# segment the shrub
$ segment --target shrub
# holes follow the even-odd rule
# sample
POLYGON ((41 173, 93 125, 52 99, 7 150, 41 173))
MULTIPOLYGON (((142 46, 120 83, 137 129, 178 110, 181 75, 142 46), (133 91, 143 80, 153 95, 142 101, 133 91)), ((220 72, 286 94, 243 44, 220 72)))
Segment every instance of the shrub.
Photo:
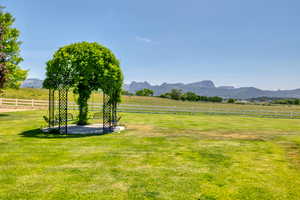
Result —
POLYGON ((128 92, 130 91, 122 90, 121 94, 127 96, 133 96, 135 94, 128 92))
POLYGON ((237 101, 235 99, 231 98, 227 100, 227 103, 235 103, 237 101))
POLYGON ((153 90, 145 88, 144 89, 136 91, 136 95, 139 96, 153 96, 154 93, 153 90))

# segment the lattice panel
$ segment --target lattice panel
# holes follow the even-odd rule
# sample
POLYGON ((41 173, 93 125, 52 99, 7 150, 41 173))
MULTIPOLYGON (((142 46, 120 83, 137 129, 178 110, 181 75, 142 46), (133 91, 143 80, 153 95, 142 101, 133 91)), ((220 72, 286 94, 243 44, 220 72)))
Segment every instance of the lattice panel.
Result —
POLYGON ((49 109, 48 107, 49 117, 48 122, 49 128, 53 128, 55 125, 54 121, 55 119, 54 115, 55 107, 55 90, 49 89, 49 109))
POLYGON ((59 89, 58 94, 59 92, 58 99, 59 104, 58 107, 59 107, 58 120, 59 129, 60 133, 65 134, 69 133, 68 132, 68 90, 66 87, 62 86, 59 89))
POLYGON ((118 122, 117 111, 117 103, 113 103, 112 106, 112 126, 115 127, 116 127, 118 122))
POLYGON ((103 94, 103 131, 104 133, 112 131, 112 106, 110 102, 110 97, 108 96, 109 95, 103 94))

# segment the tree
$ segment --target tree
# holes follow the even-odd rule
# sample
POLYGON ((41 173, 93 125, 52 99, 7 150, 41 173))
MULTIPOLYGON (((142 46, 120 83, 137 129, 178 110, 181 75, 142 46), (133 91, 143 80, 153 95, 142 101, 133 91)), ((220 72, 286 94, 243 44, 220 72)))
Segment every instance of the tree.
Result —
POLYGON ((136 95, 139 96, 153 96, 154 95, 154 91, 150 89, 144 88, 144 89, 136 91, 136 95))
POLYGON ((222 102, 223 100, 223 98, 216 96, 212 97, 208 97, 208 101, 213 102, 222 102))
POLYGON ((10 13, 3 12, 3 7, 0 6, 0 91, 7 87, 13 88, 17 88, 20 86, 21 82, 25 80, 27 75, 27 71, 21 69, 18 65, 23 59, 19 56, 20 50, 20 46, 21 42, 18 39, 20 32, 15 28, 11 28, 15 20, 10 13))
POLYGON ((167 98, 171 99, 170 93, 163 93, 165 94, 161 94, 159 97, 163 98, 167 98))
POLYGON ((227 103, 231 103, 231 104, 236 102, 236 100, 232 98, 231 98, 227 100, 227 103))
POLYGON ((199 98, 200 97, 196 94, 192 92, 188 92, 186 93, 185 94, 185 99, 188 101, 197 101, 199 98))
POLYGON ((183 95, 182 90, 176 89, 172 89, 170 93, 169 94, 171 98, 172 99, 176 100, 180 100, 182 96, 183 95))
POLYGON ((199 96, 198 99, 198 101, 209 101, 208 97, 206 96, 199 96))
POLYGON ((78 95, 77 103, 79 104, 79 117, 78 125, 83 125, 87 124, 88 108, 88 99, 90 98, 92 91, 100 89, 106 94, 109 95, 111 103, 115 104, 121 100, 121 94, 123 82, 123 77, 119 62, 112 52, 107 48, 95 42, 94 43, 83 42, 79 43, 76 43, 62 47, 54 54, 52 59, 47 62, 46 74, 46 78, 43 84, 45 88, 52 89, 58 89, 59 85, 65 85, 63 86, 73 88, 73 92, 78 95))
POLYGON ((133 96, 133 94, 126 90, 122 90, 121 94, 127 96, 133 96))

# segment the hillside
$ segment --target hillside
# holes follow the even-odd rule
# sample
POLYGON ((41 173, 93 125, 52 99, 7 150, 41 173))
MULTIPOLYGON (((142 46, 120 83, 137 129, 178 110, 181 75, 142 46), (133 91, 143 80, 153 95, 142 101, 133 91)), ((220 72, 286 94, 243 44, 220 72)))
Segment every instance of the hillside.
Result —
MULTIPOLYGON (((151 97, 129 96, 122 96, 122 104, 147 105, 155 106, 184 107, 184 108, 191 107, 202 108, 214 110, 220 109, 221 110, 249 110, 284 111, 295 111, 300 112, 300 106, 280 105, 275 105, 253 104, 248 104, 244 105, 240 104, 215 103, 205 102, 195 102, 179 101, 168 99, 161 98, 157 97, 151 97)), ((48 100, 48 90, 44 89, 25 88, 17 89, 9 89, 5 91, 4 97, 7 98, 32 99, 44 100, 48 100)), ((94 103, 102 103, 102 95, 98 93, 94 93, 91 98, 90 101, 94 103)), ((75 95, 70 91, 69 97, 70 101, 74 101, 75 95)))
MULTIPOLYGON (((124 89, 132 93, 145 88, 150 89, 154 91, 155 96, 158 96, 164 93, 170 92, 173 89, 179 89, 185 92, 193 92, 199 95, 204 96, 219 96, 225 98, 247 99, 263 97, 278 98, 300 98, 300 89, 290 90, 276 90, 278 91, 270 90, 263 90, 253 87, 246 87, 236 88, 232 86, 216 86, 214 82, 210 80, 201 81, 187 84, 181 83, 164 83, 160 85, 152 85, 147 82, 136 82, 134 81, 129 84, 124 84, 124 89)), ((26 79, 21 86, 23 88, 42 88, 43 81, 38 79, 26 79)))
POLYGON ((229 98, 246 99, 262 97, 268 97, 291 98, 300 98, 300 89, 290 90, 279 90, 275 91, 269 90, 263 90, 253 87, 247 87, 235 88, 232 86, 222 86, 216 87, 214 83, 209 80, 202 81, 193 83, 186 84, 180 83, 169 84, 171 83, 164 83, 160 85, 152 85, 147 82, 137 82, 133 81, 133 82, 124 86, 124 89, 130 91, 128 92, 134 93, 138 90, 144 89, 145 88, 153 90, 155 95, 158 96, 161 94, 166 93, 174 89, 180 89, 184 92, 193 92, 199 95, 204 96, 219 96, 225 98, 229 98))
POLYGON ((21 88, 42 88, 43 82, 43 80, 37 79, 28 79, 26 80, 22 83, 21 88))

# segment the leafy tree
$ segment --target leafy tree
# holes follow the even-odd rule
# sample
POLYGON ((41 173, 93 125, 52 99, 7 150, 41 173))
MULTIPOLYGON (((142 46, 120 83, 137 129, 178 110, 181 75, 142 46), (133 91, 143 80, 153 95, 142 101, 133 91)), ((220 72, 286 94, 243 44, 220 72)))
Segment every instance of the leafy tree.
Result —
POLYGON ((73 88, 74 93, 78 95, 77 103, 79 104, 79 120, 76 124, 83 125, 87 124, 88 108, 88 104, 87 102, 91 95, 92 91, 100 89, 106 94, 110 96, 111 103, 115 104, 121 100, 121 94, 123 82, 123 77, 119 62, 112 52, 107 48, 95 42, 94 43, 83 42, 79 43, 76 43, 62 47, 54 54, 52 59, 47 62, 46 74, 46 78, 44 82, 44 87, 47 88, 57 89, 61 83, 66 87, 73 88))
POLYGON ((294 105, 300 105, 300 99, 281 99, 273 101, 273 103, 277 104, 281 104, 294 105))
POLYGON ((20 86, 21 82, 25 80, 27 75, 27 71, 21 69, 18 65, 23 59, 19 56, 21 42, 18 39, 20 33, 17 29, 12 27, 15 20, 11 14, 3 11, 3 7, 0 6, 0 93, 3 88, 9 87, 13 88, 17 88, 20 86))
POLYGON ((187 97, 186 93, 183 93, 180 98, 180 100, 185 101, 187 101, 187 97))
POLYGON ((227 100, 227 103, 235 103, 237 101, 235 99, 231 98, 227 100))
POLYGON ((186 100, 189 101, 198 101, 199 97, 198 95, 192 92, 186 92, 188 93, 184 93, 186 94, 184 95, 186 100))
POLYGON ((222 102, 223 100, 223 98, 216 96, 214 97, 208 97, 208 101, 213 102, 222 102))
POLYGON ((136 95, 139 96, 153 96, 154 95, 154 91, 150 89, 144 88, 144 89, 136 91, 136 95))
POLYGON ((209 100, 207 96, 199 96, 198 99, 200 101, 208 101, 209 100))
POLYGON ((171 98, 172 99, 176 100, 180 100, 182 96, 183 95, 182 90, 174 89, 173 88, 169 94, 171 98))
POLYGON ((166 94, 162 94, 158 97, 164 98, 168 98, 171 99, 170 93, 164 93, 166 94))
POLYGON ((133 96, 133 94, 126 90, 122 90, 121 94, 127 96, 133 96))

